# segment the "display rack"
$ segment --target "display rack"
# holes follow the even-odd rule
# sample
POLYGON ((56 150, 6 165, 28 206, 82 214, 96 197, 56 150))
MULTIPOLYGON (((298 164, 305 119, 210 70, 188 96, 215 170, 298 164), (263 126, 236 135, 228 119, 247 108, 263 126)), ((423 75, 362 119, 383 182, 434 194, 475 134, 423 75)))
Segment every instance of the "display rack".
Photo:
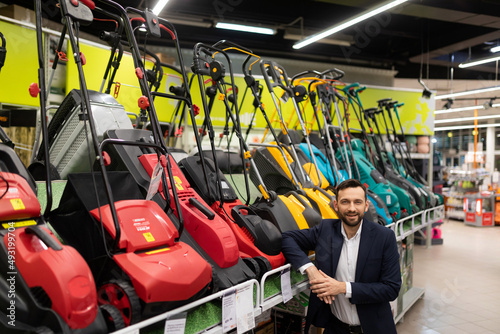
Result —
MULTIPOLYGON (((445 215, 444 205, 440 205, 440 206, 422 211, 407 217, 389 225, 387 227, 394 231, 397 242, 401 242, 405 239, 426 228, 440 222, 444 219, 445 215)), ((424 296, 425 290, 419 287, 413 287, 411 283, 408 287, 406 287, 406 279, 403 280, 402 291, 395 302, 396 308, 395 306, 394 319, 396 324, 403 318, 406 313, 418 300, 424 296)), ((413 257, 412 255, 410 266, 413 271, 413 257)))
MULTIPOLYGON (((283 302, 283 296, 280 284, 280 273, 291 268, 290 263, 265 273, 259 282, 255 279, 247 281, 230 288, 210 295, 183 306, 140 322, 113 333, 116 334, 138 334, 140 330, 155 324, 160 325, 168 319, 183 312, 194 313, 204 312, 199 309, 205 305, 209 305, 213 312, 219 313, 215 320, 204 328, 197 328, 190 333, 202 332, 207 333, 222 333, 222 312, 220 307, 221 299, 225 294, 232 293, 237 289, 251 285, 254 289, 254 313, 255 317, 283 302)), ((398 242, 433 224, 442 220, 445 216, 444 204, 433 209, 428 209, 399 220, 386 226, 394 232, 398 242)), ((395 323, 399 322, 414 303, 424 295, 424 289, 416 287, 411 287, 397 298, 402 307, 394 315, 395 323)), ((295 296, 308 289, 307 277, 291 269, 291 282, 292 294, 295 296)), ((65 182, 56 182, 54 201, 56 207, 59 202, 65 182)), ((41 205, 45 206, 44 189, 43 183, 37 183, 40 185, 38 192, 41 205)), ((142 331, 150 333, 163 333, 163 329, 159 331, 142 331)), ((206 317, 201 314, 197 319, 206 317)), ((189 315, 187 321, 191 321, 189 315)))

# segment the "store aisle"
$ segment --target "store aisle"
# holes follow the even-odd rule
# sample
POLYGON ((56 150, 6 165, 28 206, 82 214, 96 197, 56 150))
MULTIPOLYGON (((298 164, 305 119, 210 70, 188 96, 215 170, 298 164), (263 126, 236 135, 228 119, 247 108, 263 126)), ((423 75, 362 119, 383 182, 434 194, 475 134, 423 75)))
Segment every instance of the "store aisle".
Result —
POLYGON ((474 333, 481 334, 500 333, 500 227, 474 227, 466 226, 461 222, 447 219, 441 228, 445 244, 428 248, 415 245, 414 254, 414 286, 425 288, 425 295, 406 314, 404 318, 398 323, 397 328, 399 334, 433 333, 448 334, 474 333))

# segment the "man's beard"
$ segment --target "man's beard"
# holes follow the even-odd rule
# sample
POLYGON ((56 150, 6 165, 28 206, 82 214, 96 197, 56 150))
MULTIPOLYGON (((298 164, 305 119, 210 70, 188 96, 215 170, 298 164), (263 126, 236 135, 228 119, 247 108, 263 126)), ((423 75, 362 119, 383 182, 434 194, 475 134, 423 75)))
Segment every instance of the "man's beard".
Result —
POLYGON ((364 213, 361 214, 357 212, 346 212, 346 216, 342 213, 338 212, 338 215, 341 220, 347 225, 353 227, 359 225, 362 220, 364 216, 364 213), (352 221, 350 216, 349 218, 348 215, 352 214, 354 213, 356 214, 358 218, 356 220, 352 221))

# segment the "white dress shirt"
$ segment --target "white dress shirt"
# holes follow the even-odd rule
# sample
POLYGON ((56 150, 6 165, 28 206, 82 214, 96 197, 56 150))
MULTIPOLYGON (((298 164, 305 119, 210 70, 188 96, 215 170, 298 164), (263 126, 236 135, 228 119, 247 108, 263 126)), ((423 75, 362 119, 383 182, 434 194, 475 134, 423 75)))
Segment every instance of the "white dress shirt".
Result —
POLYGON ((350 325, 360 325, 360 322, 355 304, 352 304, 349 300, 352 296, 351 282, 354 282, 361 234, 362 226, 362 221, 355 235, 350 239, 348 239, 342 223, 341 228, 341 232, 344 239, 338 264, 336 273, 334 278, 338 281, 342 282, 346 282, 346 295, 342 294, 335 296, 335 299, 331 305, 332 313, 341 321, 350 325))
MULTIPOLYGON (((348 239, 342 223, 341 226, 341 232, 344 239, 338 264, 336 273, 334 278, 340 282, 346 282, 346 294, 337 295, 331 306, 332 313, 341 321, 350 325, 360 325, 360 322, 355 304, 350 303, 349 298, 352 298, 352 290, 350 282, 354 282, 359 248, 361 231, 362 229, 362 222, 361 222, 355 236, 350 239, 348 239)), ((299 270, 303 275, 307 268, 313 265, 312 263, 307 263, 299 268, 299 270)))

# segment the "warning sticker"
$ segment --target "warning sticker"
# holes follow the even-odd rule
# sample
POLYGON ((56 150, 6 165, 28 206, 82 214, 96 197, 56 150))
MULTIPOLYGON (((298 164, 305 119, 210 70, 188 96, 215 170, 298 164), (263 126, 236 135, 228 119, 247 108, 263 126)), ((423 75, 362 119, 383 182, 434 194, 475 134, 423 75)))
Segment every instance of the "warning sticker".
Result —
POLYGON ((12 199, 10 200, 11 204, 12 205, 14 210, 24 210, 25 208, 23 201, 19 198, 15 198, 17 199, 12 199))
POLYGON ((143 235, 145 238, 147 242, 154 242, 155 240, 153 236, 150 232, 146 232, 148 233, 143 233, 143 235))

